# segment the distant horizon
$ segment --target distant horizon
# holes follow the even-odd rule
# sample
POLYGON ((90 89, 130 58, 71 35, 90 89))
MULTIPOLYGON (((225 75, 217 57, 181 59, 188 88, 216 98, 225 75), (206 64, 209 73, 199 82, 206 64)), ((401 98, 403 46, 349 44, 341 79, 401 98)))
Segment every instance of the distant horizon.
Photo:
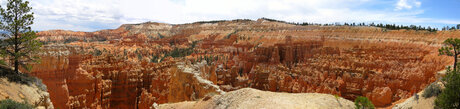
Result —
MULTIPOLYGON (((288 1, 282 0, 184 0, 28 0, 35 14, 35 23, 32 28, 40 31, 57 29, 79 31, 92 31, 116 28, 123 24, 127 24, 147 22, 151 21, 172 24, 181 24, 201 21, 220 20, 247 19, 255 20, 263 17, 280 20, 288 22, 311 22, 323 24, 353 22, 377 23, 403 25, 420 25, 426 27, 431 27, 440 29, 445 26, 455 26, 460 23, 460 16, 457 11, 460 4, 460 0, 444 0, 440 1, 426 0, 290 0, 288 1)), ((0 0, 0 5, 5 6, 7 0, 0 0)))
MULTIPOLYGON (((275 19, 264 17, 260 17, 262 18, 252 19, 237 19, 219 20, 213 20, 199 21, 189 22, 185 23, 175 24, 164 22, 149 21, 136 23, 125 23, 128 24, 135 24, 154 23, 160 23, 172 25, 180 25, 198 23, 202 22, 221 21, 228 21, 241 20, 245 20, 258 21, 256 20, 267 18, 265 19, 270 19, 284 22, 285 23, 309 23, 325 25, 326 24, 332 24, 334 25, 338 23, 339 24, 341 24, 341 26, 345 26, 343 24, 347 23, 349 24, 354 23, 358 24, 359 23, 364 23, 367 25, 372 23, 377 24, 391 24, 389 23, 368 22, 342 22, 324 23, 306 22, 292 22, 275 19)), ((58 29, 40 30, 33 30, 38 32, 42 31, 61 30, 67 31, 82 32, 94 32, 102 30, 105 30, 116 29, 126 24, 120 24, 119 26, 112 28, 104 28, 92 31, 85 31, 66 29, 58 29)), ((439 27, 426 26, 411 24, 407 25, 401 24, 395 24, 396 26, 400 25, 404 26, 408 26, 412 25, 426 27, 424 28, 430 27, 434 29, 438 29, 440 32, 442 27, 438 28, 439 27)), ((452 24, 452 25, 448 27, 457 27, 457 25, 460 25, 460 24, 452 24)))

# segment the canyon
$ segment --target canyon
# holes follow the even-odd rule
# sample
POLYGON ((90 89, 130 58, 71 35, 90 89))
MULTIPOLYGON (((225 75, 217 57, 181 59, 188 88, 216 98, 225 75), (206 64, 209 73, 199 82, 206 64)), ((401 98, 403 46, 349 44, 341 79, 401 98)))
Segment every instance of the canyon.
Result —
POLYGON ((174 103, 186 101, 195 101, 206 98, 211 95, 224 95, 229 92, 245 88, 252 88, 265 91, 295 93, 320 93, 336 95, 352 101, 358 96, 368 97, 377 107, 386 107, 397 101, 406 99, 425 88, 429 84, 437 80, 436 73, 443 70, 454 62, 452 58, 438 55, 438 50, 444 40, 453 37, 460 37, 460 31, 441 31, 435 32, 408 30, 387 30, 383 28, 360 26, 323 26, 311 25, 303 26, 290 24, 262 19, 255 20, 239 20, 212 22, 201 22, 186 24, 169 24, 150 22, 138 24, 125 24, 116 29, 104 30, 93 32, 78 32, 63 30, 54 30, 38 32, 38 39, 44 42, 43 52, 38 54, 41 58, 41 63, 33 65, 33 69, 27 73, 42 79, 43 83, 47 85, 51 100, 55 108, 63 109, 74 108, 132 108, 147 109, 156 104, 174 103))

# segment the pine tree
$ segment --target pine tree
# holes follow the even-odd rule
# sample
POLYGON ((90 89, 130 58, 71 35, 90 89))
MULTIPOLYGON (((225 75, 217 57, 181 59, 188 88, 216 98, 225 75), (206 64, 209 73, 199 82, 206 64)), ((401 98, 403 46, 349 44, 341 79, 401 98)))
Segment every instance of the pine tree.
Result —
POLYGON ((435 102, 436 108, 443 109, 459 109, 460 107, 460 72, 455 70, 450 70, 450 68, 446 70, 447 75, 443 78, 443 82, 445 83, 445 88, 441 93, 436 99, 435 102))
POLYGON ((454 70, 455 71, 457 67, 456 65, 458 61, 457 60, 458 56, 460 53, 460 39, 454 38, 456 39, 450 38, 448 39, 443 42, 444 46, 443 47, 439 49, 439 54, 442 55, 452 56, 454 58, 454 62, 453 66, 454 70))
POLYGON ((29 65, 28 67, 29 62, 38 62, 39 58, 38 56, 32 56, 38 52, 42 45, 42 43, 35 39, 38 37, 35 32, 31 30, 31 26, 33 23, 34 18, 32 10, 32 7, 29 7, 29 2, 27 1, 23 2, 22 0, 8 0, 8 2, 6 5, 6 9, 2 6, 0 6, 0 13, 1 17, 0 20, 0 30, 7 32, 1 35, 5 39, 0 41, 0 53, 12 62, 15 72, 19 74, 19 66, 22 66, 23 68, 30 69, 29 65))

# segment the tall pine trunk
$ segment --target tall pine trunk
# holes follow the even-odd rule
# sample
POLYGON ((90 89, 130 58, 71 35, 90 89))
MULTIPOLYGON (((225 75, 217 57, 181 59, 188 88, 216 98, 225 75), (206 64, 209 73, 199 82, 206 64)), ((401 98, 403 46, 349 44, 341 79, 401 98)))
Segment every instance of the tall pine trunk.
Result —
POLYGON ((454 63, 453 67, 455 68, 453 68, 455 72, 457 68, 456 66, 457 62, 457 58, 458 54, 455 54, 454 57, 454 63))
POLYGON ((15 73, 19 73, 19 61, 16 59, 14 63, 14 71, 15 73))

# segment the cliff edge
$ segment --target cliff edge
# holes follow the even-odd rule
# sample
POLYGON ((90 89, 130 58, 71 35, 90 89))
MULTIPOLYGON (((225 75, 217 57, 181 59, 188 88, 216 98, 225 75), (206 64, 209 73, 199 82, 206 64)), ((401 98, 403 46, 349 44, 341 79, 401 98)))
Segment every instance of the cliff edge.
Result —
POLYGON ((7 76, 1 76, 0 79, 0 100, 10 99, 17 102, 28 104, 38 109, 54 109, 53 105, 50 99, 49 98, 49 94, 46 87, 41 81, 41 80, 34 77, 21 77, 19 77, 23 75, 18 74, 19 76, 14 77, 15 74, 7 73, 11 71, 8 67, 0 65, 0 73, 2 73, 2 75, 9 75, 7 76), (18 80, 10 80, 13 78, 18 78, 18 77, 22 79, 19 83, 18 80), (27 83, 21 83, 21 82, 25 82, 23 81, 27 81, 27 83), (23 78, 27 78, 27 80, 24 80, 23 78))

